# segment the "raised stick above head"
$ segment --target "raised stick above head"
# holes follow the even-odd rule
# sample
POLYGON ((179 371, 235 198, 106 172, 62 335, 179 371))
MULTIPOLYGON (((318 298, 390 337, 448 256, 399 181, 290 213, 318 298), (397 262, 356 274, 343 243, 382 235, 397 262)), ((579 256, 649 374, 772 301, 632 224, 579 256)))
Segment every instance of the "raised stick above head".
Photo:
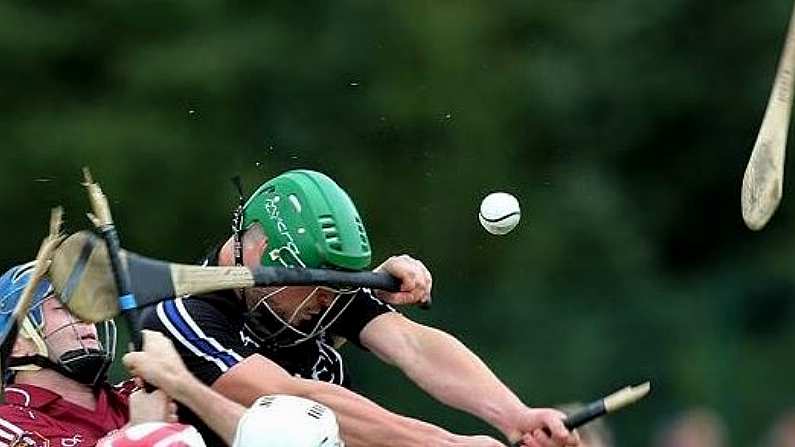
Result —
POLYGON ((795 72, 795 5, 794 5, 784 46, 762 123, 744 174, 741 193, 742 216, 747 226, 753 230, 760 230, 765 226, 775 212, 780 202, 783 192, 784 163, 792 102, 793 76, 795 72))

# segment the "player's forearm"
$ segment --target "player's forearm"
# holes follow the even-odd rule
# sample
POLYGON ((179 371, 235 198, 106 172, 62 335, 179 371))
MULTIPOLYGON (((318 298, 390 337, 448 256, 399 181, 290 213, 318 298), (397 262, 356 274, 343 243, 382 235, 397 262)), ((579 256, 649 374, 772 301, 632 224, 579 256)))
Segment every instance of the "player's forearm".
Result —
POLYGON ((260 396, 272 394, 286 394, 312 399, 325 405, 333 410, 338 421, 342 435, 347 447, 425 447, 431 445, 435 447, 442 447, 456 445, 452 442, 461 438, 436 426, 390 412, 371 401, 342 387, 318 381, 300 379, 284 374, 273 374, 263 377, 264 368, 268 365, 251 358, 237 365, 213 384, 214 389, 229 398, 243 405, 249 405, 260 396))
POLYGON ((483 361, 458 340, 449 334, 427 326, 417 325, 417 330, 412 332, 405 355, 392 359, 404 372, 413 381, 425 391, 447 405, 465 411, 482 419, 508 436, 513 430, 517 416, 525 407, 519 398, 506 386, 502 383, 483 361))
POLYGON ((192 376, 187 376, 165 391, 175 400, 186 406, 198 416, 230 446, 234 443, 238 423, 246 409, 242 406, 223 396, 200 382, 192 376))
POLYGON ((351 447, 378 446, 402 447, 417 446, 451 446, 455 444, 458 437, 434 425, 387 411, 373 402, 359 395, 340 387, 316 382, 311 382, 305 397, 315 400, 333 408, 338 420, 346 445, 351 447))

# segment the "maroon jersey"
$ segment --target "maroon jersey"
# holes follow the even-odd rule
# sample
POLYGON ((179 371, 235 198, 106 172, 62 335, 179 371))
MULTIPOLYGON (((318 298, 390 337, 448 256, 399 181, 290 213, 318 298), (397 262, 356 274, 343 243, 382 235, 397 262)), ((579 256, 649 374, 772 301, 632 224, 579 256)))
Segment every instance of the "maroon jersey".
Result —
POLYGON ((118 387, 103 385, 97 392, 96 410, 92 411, 67 401, 58 394, 50 390, 27 384, 13 384, 5 389, 5 404, 0 405, 0 447, 32 446, 41 447, 84 447, 95 446, 98 440, 107 434, 124 426, 128 420, 128 396, 135 389, 131 382, 126 382, 118 387))

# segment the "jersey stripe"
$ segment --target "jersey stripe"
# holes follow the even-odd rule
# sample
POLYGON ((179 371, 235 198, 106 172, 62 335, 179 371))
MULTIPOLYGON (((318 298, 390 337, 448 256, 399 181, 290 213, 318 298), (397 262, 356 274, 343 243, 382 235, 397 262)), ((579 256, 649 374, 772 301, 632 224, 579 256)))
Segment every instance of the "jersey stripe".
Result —
POLYGON ((206 360, 208 360, 216 364, 222 372, 226 372, 228 368, 225 364, 218 359, 208 356, 203 353, 187 340, 182 335, 174 326, 166 315, 165 312, 163 302, 162 302, 157 305, 156 310, 158 318, 170 334, 178 341, 195 355, 206 360))
POLYGON ((191 341, 204 353, 220 360, 228 367, 233 366, 243 359, 233 351, 224 348, 219 344, 215 338, 209 337, 202 331, 192 318, 182 302, 182 299, 178 299, 164 302, 164 308, 172 323, 180 330, 187 340, 191 341))
POLYGON ((11 432, 18 435, 23 433, 23 430, 10 422, 2 418, 0 418, 0 426, 6 431, 11 432))
POLYGON ((0 437, 4 440, 12 441, 22 434, 23 430, 10 422, 0 417, 0 437))
POLYGON ((225 356, 231 357, 233 361, 230 367, 244 359, 241 356, 233 350, 223 346, 213 337, 207 336, 190 315, 184 305, 184 301, 181 299, 174 302, 175 305, 179 314, 183 316, 186 323, 198 336, 207 341, 218 354, 216 355, 227 357, 225 356))
POLYGON ((206 335, 195 322, 183 305, 178 306, 174 303, 182 300, 180 298, 175 300, 169 300, 159 303, 156 310, 159 319, 170 333, 182 344, 196 355, 212 362, 224 372, 242 360, 241 356, 230 349, 225 349, 213 338, 206 335))

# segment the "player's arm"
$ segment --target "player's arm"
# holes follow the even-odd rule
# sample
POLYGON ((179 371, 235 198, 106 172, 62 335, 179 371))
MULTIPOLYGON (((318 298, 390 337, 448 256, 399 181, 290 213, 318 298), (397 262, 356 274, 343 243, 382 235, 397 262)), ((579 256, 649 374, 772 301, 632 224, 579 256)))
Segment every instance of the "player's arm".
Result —
POLYGON ((482 436, 458 436, 432 425, 392 413, 364 398, 341 387, 317 381, 299 379, 290 375, 279 366, 245 346, 238 335, 230 333, 230 322, 216 306, 197 299, 162 302, 144 314, 144 327, 161 332, 172 340, 188 370, 202 382, 208 384, 221 394, 244 406, 250 405, 260 396, 271 394, 288 394, 308 398, 324 404, 335 411, 344 440, 349 447, 368 446, 406 447, 411 446, 455 446, 494 447, 503 445, 493 439, 482 436))
POLYGON ((567 431, 560 420, 565 416, 557 410, 528 408, 481 360, 456 338, 442 331, 412 321, 398 313, 391 312, 380 315, 367 324, 360 335, 360 342, 384 361, 398 367, 413 381, 425 391, 447 405, 467 412, 484 420, 502 432, 513 442, 518 441, 524 435, 539 432, 538 437, 546 437, 541 430, 545 427, 552 431, 554 445, 576 445, 576 438, 567 431))
MULTIPOLYGON (((130 352, 124 356, 123 363, 132 374, 158 387, 154 392, 145 394, 147 398, 162 392, 189 408, 223 439, 229 445, 233 444, 238 424, 245 410, 241 405, 226 398, 202 383, 188 371, 170 341, 160 333, 152 331, 144 331, 144 350, 140 352, 130 352)), ((133 396, 145 391, 140 391, 131 396, 131 417, 134 409, 133 396)))
POLYGON ((369 400, 342 387, 324 382, 303 379, 291 376, 276 364, 256 353, 237 364, 215 381, 212 388, 235 401, 247 406, 260 396, 271 394, 288 394, 311 399, 324 404, 333 410, 339 423, 343 439, 348 447, 404 447, 448 446, 497 447, 503 444, 484 436, 459 436, 428 423, 396 414, 386 410, 369 400))
POLYGON ((245 411, 243 406, 226 398, 197 380, 191 375, 173 390, 173 398, 189 408, 222 438, 229 446, 233 445, 239 422, 245 411))

